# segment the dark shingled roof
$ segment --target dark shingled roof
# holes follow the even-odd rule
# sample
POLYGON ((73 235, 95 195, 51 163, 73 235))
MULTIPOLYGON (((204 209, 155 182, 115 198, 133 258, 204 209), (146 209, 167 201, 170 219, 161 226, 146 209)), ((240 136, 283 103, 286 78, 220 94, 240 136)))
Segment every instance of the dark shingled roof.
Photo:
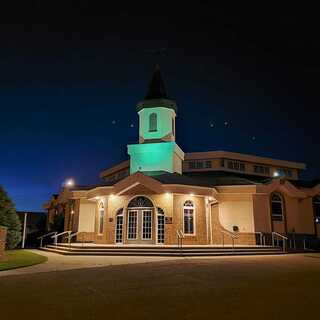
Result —
POLYGON ((307 181, 303 180, 294 180, 290 181, 292 184, 298 188, 312 188, 319 184, 320 184, 320 179, 316 179, 316 180, 307 181))
POLYGON ((186 173, 181 175, 176 173, 168 173, 164 172, 152 173, 144 173, 159 181, 164 184, 177 184, 210 187, 228 185, 252 185, 265 183, 270 180, 263 177, 250 176, 233 173, 218 171, 212 171, 208 172, 186 173))

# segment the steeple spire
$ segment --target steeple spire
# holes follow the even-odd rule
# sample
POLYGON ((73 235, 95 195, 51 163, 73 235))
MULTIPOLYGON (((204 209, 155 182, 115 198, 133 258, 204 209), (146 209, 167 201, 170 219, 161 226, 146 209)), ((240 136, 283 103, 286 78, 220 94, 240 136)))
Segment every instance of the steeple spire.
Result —
POLYGON ((159 65, 157 64, 151 80, 149 84, 147 95, 146 94, 145 100, 160 99, 168 99, 163 79, 161 74, 159 65))

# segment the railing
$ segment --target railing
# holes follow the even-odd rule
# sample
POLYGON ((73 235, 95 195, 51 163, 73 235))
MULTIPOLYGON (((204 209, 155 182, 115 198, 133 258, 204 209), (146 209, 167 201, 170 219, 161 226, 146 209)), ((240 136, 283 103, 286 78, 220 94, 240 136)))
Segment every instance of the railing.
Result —
POLYGON ((230 232, 230 231, 221 230, 222 234, 222 244, 224 248, 224 236, 225 234, 229 236, 232 240, 232 248, 234 251, 234 240, 238 238, 238 234, 230 232))
POLYGON ((182 231, 183 230, 178 230, 176 231, 178 243, 178 249, 179 247, 182 251, 183 241, 184 235, 182 231))
POLYGON ((272 232, 272 246, 275 247, 275 242, 277 242, 277 246, 279 246, 279 239, 282 239, 282 248, 284 252, 287 251, 287 242, 288 238, 279 233, 275 232, 272 232))
POLYGON ((259 241, 259 245, 263 246, 264 245, 265 247, 266 243, 265 236, 262 232, 254 232, 254 234, 258 234, 260 239, 259 241))
POLYGON ((70 233, 68 236, 68 243, 70 246, 71 242, 71 239, 77 235, 78 235, 79 232, 74 232, 76 233, 70 233))
POLYGON ((52 232, 48 233, 44 235, 37 238, 39 240, 40 238, 40 249, 42 247, 43 243, 43 239, 46 237, 50 236, 54 234, 55 235, 58 233, 56 232, 52 232))
POLYGON ((62 232, 58 234, 53 235, 51 238, 54 238, 54 244, 57 245, 57 241, 58 237, 64 234, 68 234, 70 237, 70 234, 73 232, 71 231, 66 231, 62 232))

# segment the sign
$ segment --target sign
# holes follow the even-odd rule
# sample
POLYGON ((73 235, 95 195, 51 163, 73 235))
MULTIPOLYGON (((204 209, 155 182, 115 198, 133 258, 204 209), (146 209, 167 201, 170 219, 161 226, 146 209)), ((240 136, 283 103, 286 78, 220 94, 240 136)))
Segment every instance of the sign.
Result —
POLYGON ((172 224, 172 217, 165 217, 165 224, 172 224))

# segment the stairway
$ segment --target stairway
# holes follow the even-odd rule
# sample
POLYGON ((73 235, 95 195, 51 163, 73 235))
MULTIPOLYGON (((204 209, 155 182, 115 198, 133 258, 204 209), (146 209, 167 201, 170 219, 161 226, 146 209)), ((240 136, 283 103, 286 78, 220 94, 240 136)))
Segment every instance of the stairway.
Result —
POLYGON ((201 257, 204 256, 229 256, 234 255, 238 256, 245 255, 260 255, 283 254, 282 249, 278 247, 264 246, 237 246, 233 248, 230 246, 185 246, 181 249, 176 246, 158 246, 154 247, 150 246, 116 246, 82 245, 68 245, 63 243, 55 245, 48 245, 39 249, 46 251, 64 255, 83 256, 168 256, 176 257, 187 256, 201 257))

